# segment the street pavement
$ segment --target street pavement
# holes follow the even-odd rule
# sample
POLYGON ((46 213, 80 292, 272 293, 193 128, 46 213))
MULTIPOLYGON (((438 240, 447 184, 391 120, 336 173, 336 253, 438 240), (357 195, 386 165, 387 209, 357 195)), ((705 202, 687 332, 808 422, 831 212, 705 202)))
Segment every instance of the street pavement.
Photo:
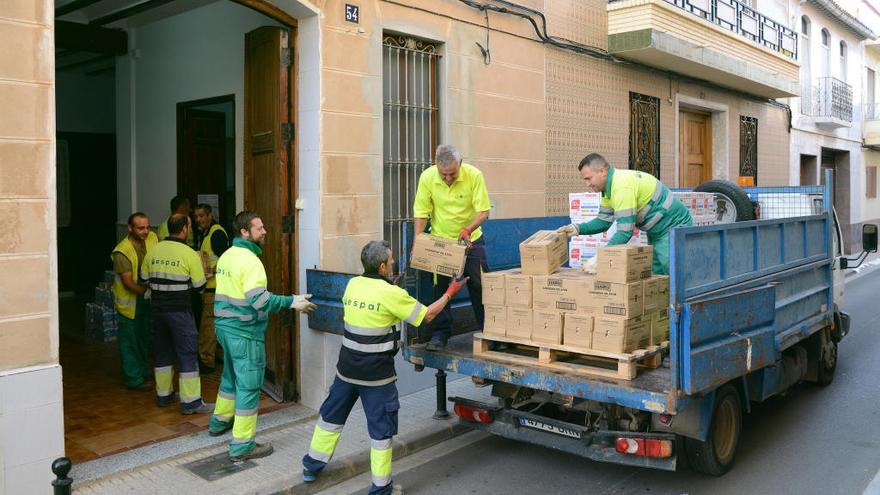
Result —
MULTIPOLYGON (((396 462, 394 480, 405 488, 406 494, 635 494, 862 494, 880 469, 880 347, 877 328, 880 318, 880 272, 851 279, 847 282, 844 309, 852 315, 852 331, 840 345, 840 359, 834 382, 828 388, 801 383, 786 394, 752 406, 752 412, 745 416, 736 462, 731 472, 719 478, 709 477, 681 468, 676 472, 664 472, 594 462, 556 451, 473 432, 396 462)), ((356 478, 321 493, 332 495, 363 492, 365 479, 356 478)), ((866 494, 880 485, 880 477, 866 494)))

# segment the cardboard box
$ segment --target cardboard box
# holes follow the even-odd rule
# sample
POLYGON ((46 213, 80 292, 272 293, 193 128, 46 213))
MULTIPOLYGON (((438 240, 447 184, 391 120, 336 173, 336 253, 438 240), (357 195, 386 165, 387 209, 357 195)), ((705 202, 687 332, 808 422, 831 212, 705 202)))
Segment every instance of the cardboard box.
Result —
POLYGON ((526 308, 512 307, 508 307, 506 319, 506 337, 530 340, 533 326, 533 310, 526 308))
POLYGON ((497 272, 490 272, 482 273, 481 277, 482 295, 482 301, 484 305, 505 305, 505 285, 506 271, 501 271, 497 272))
POLYGON ((410 262, 410 266, 417 269, 445 276, 459 275, 463 273, 466 256, 466 246, 458 244, 456 240, 444 239, 428 234, 419 234, 414 241, 412 258, 410 262))
POLYGON ((602 315, 594 318, 592 349, 616 353, 625 353, 650 345, 651 335, 651 321, 641 316, 629 318, 602 315))
POLYGON ((564 269, 552 275, 536 275, 532 277, 532 308, 536 310, 551 311, 582 312, 583 306, 587 302, 588 291, 595 279, 592 275, 587 274, 577 269, 564 269))
POLYGON ((607 315, 629 317, 641 316, 644 312, 644 285, 642 281, 633 282, 625 284, 602 282, 597 279, 590 284, 587 295, 584 299, 583 312, 597 316, 607 315))
POLYGON ((507 307, 496 305, 484 305, 485 320, 484 323, 483 332, 488 335, 502 336, 506 335, 506 321, 507 307))
POLYGON ((550 230, 542 230, 535 233, 519 245, 521 260, 522 273, 530 275, 548 275, 553 273, 568 260, 568 240, 566 234, 550 230))
POLYGON ((651 345, 658 345, 664 341, 668 341, 670 337, 670 326, 669 311, 667 307, 651 313, 651 345))
POLYGON ((563 344, 569 346, 590 349, 592 345, 592 339, 594 323, 594 316, 573 313, 564 313, 563 332, 563 344))
POLYGON ((541 311, 535 310, 533 313, 533 321, 531 341, 540 343, 561 344, 563 341, 563 313, 555 311, 541 311))
POLYGON ((505 272, 505 303, 507 307, 531 308, 532 300, 532 276, 524 274, 518 269, 505 272))
POLYGON ((651 246, 614 246, 600 248, 597 255, 597 279, 604 282, 621 283, 635 282, 651 277, 653 249, 651 246))
POLYGON ((578 223, 582 222, 586 222, 596 217, 598 214, 601 202, 601 193, 583 192, 581 193, 569 193, 569 216, 572 222, 578 223))
POLYGON ((651 277, 649 280, 655 280, 656 288, 653 301, 650 305, 647 299, 645 301, 645 310, 646 314, 650 310, 668 309, 670 302, 670 280, 668 275, 656 275, 651 277))

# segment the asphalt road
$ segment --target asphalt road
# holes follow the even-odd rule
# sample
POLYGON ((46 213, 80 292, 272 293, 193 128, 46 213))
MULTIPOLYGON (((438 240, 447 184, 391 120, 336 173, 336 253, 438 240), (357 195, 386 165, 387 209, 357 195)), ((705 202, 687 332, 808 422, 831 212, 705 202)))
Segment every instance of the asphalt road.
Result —
MULTIPOLYGON (((834 383, 825 388, 809 384, 798 385, 785 395, 753 406, 751 414, 746 415, 735 465, 731 472, 719 478, 708 477, 680 467, 677 472, 664 472, 599 463, 543 448, 477 433, 464 445, 451 442, 434 448, 431 455, 396 463, 394 481, 404 486, 406 494, 632 494, 861 494, 880 469, 880 345, 876 328, 880 322, 880 272, 847 283, 844 308, 852 315, 852 330, 840 346, 840 359, 834 383)), ((334 491, 351 493, 358 486, 353 479, 349 491, 340 486, 334 491)))

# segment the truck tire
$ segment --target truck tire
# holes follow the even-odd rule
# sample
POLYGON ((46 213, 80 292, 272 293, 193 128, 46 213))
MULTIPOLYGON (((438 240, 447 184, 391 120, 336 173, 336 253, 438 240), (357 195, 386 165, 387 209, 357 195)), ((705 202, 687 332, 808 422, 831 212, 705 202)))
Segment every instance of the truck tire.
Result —
POLYGON ((716 201, 717 217, 718 223, 730 223, 753 220, 755 219, 754 207, 749 197, 742 188, 729 181, 723 180, 711 180, 701 184, 693 190, 697 192, 709 192, 714 193, 716 201))
POLYGON ((742 406, 738 390, 733 386, 728 384, 720 388, 716 393, 713 410, 712 419, 706 441, 701 441, 685 437, 685 450, 688 463, 693 471, 714 476, 720 476, 726 473, 732 467, 742 428, 742 406))
POLYGON ((833 382, 838 360, 838 346, 837 342, 833 341, 830 335, 829 329, 823 329, 817 339, 819 347, 819 360, 817 368, 816 383, 821 386, 825 386, 829 385, 833 382))

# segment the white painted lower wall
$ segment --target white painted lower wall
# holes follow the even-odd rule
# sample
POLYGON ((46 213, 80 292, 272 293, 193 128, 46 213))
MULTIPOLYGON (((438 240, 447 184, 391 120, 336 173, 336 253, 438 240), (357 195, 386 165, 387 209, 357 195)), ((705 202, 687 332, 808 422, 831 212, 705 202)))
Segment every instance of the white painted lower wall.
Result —
POLYGON ((53 460, 64 455, 64 438, 61 367, 56 364, 0 372, 0 495, 52 493, 51 482, 54 478, 50 468, 53 460))

